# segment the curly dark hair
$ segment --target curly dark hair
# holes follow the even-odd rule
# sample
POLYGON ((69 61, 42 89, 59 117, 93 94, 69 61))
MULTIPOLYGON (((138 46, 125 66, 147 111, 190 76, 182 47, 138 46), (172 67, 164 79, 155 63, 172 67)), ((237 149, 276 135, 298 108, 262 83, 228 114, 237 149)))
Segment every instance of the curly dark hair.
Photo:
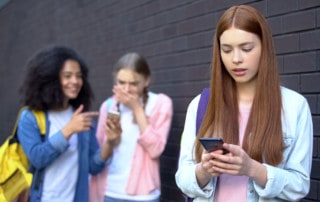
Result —
POLYGON ((59 74, 64 64, 68 60, 73 60, 79 63, 82 75, 83 85, 77 98, 69 100, 71 106, 76 109, 82 104, 84 105, 84 109, 85 111, 89 109, 93 98, 93 92, 87 79, 88 75, 88 70, 87 66, 83 60, 75 51, 70 48, 62 46, 52 46, 39 51, 27 62, 27 73, 24 81, 20 89, 22 96, 22 103, 31 109, 38 110, 47 110, 63 106, 64 96, 61 85, 59 74))

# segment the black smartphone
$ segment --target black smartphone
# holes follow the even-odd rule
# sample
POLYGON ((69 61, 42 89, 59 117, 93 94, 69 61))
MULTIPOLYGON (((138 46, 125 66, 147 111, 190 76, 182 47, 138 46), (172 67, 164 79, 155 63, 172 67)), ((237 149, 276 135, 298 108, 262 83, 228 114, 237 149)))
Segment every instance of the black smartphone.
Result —
POLYGON ((109 111, 107 115, 108 119, 113 119, 111 120, 118 121, 120 118, 120 113, 117 111, 109 111))
POLYGON ((205 148, 206 151, 210 152, 218 150, 223 150, 223 154, 225 154, 229 152, 228 150, 227 152, 227 150, 223 148, 223 143, 224 143, 222 138, 199 138, 199 140, 204 148, 205 148))

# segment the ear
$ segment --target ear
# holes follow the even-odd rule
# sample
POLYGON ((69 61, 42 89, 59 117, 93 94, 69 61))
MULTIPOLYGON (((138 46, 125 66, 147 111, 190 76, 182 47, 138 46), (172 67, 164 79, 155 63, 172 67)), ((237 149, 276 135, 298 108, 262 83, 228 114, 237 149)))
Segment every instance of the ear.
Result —
POLYGON ((150 77, 147 77, 145 81, 145 87, 148 87, 150 85, 150 81, 151 81, 150 77))

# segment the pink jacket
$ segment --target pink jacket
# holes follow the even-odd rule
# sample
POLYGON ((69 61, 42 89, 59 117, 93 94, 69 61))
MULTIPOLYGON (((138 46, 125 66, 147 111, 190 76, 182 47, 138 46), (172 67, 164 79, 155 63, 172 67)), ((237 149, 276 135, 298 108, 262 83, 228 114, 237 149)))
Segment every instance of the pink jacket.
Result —
MULTIPOLYGON (((131 168, 131 174, 126 189, 128 194, 136 195, 143 194, 147 194, 156 189, 160 189, 159 158, 165 148, 171 124, 173 109, 172 102, 170 98, 164 94, 158 94, 157 102, 149 117, 148 116, 149 126, 140 136, 136 148, 132 167, 131 168)), ((107 166, 100 174, 91 177, 90 188, 90 202, 103 202, 105 190, 107 174, 107 166)), ((104 102, 100 108, 100 117, 98 122, 97 137, 100 147, 107 139, 107 135, 104 128, 107 114, 107 102, 104 102)))

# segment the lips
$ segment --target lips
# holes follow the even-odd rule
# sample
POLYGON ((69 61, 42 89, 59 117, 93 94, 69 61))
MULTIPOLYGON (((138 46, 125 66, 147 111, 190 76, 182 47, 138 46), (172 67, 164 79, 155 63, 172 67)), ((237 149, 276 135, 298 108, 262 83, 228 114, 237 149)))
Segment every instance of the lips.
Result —
POLYGON ((77 87, 70 87, 66 89, 66 92, 73 94, 78 94, 79 92, 79 88, 77 87))
POLYGON ((234 69, 232 70, 235 76, 244 76, 246 73, 247 69, 243 68, 236 68, 238 69, 234 69))

